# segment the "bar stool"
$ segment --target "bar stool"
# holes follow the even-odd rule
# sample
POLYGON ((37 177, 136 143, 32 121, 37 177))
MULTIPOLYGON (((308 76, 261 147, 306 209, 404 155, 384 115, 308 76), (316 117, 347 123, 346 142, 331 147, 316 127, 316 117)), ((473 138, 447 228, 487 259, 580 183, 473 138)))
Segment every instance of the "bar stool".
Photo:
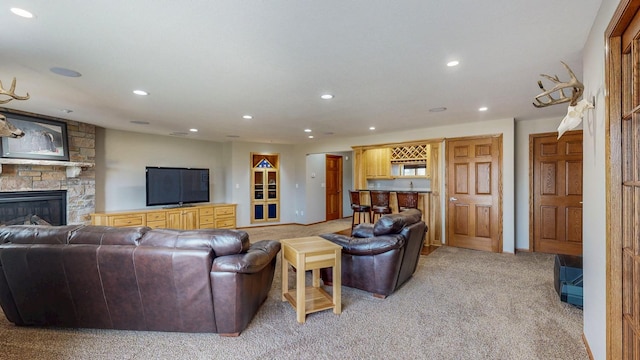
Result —
POLYGON ((418 192, 397 192, 396 194, 397 198, 398 210, 401 211, 412 208, 417 209, 418 207, 418 192))
POLYGON ((360 204, 360 191, 350 191, 351 209, 353 210, 352 223, 352 228, 356 226, 355 221, 356 214, 358 214, 359 221, 358 223, 366 222, 368 214, 368 222, 371 222, 371 207, 368 205, 364 205, 360 204))
POLYGON ((391 214, 390 199, 390 191, 370 191, 372 215, 372 222, 375 222, 376 216, 378 214, 378 218, 385 214, 391 214))

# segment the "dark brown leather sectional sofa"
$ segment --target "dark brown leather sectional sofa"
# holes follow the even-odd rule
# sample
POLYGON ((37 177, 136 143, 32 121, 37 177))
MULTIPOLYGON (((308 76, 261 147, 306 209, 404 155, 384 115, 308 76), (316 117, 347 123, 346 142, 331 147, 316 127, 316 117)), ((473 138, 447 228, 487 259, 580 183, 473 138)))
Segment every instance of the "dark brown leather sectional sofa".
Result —
POLYGON ((247 232, 230 230, 206 230, 184 231, 160 229, 153 230, 147 227, 121 228, 94 226, 0 226, 0 304, 8 320, 18 325, 25 325, 189 332, 211 332, 235 336, 245 329, 266 298, 272 284, 277 254, 281 248, 279 242, 266 240, 250 244, 247 232))
MULTIPOLYGON (((342 251, 341 276, 342 285, 359 289, 373 293, 377 297, 383 298, 393 293, 410 278, 416 269, 424 241, 427 226, 421 219, 421 211, 417 209, 409 209, 397 214, 383 215, 375 224, 363 223, 358 225, 353 229, 351 237, 339 234, 323 234, 322 237, 343 247, 342 251)), ((332 273, 326 269, 321 269, 321 278, 326 282, 332 282, 332 273)))

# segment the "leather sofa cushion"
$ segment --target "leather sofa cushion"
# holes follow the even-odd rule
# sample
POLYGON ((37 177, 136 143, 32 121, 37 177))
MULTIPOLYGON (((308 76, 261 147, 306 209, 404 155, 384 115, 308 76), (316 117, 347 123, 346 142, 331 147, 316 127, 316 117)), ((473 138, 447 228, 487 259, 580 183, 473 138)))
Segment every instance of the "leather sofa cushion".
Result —
POLYGON ((6 243, 23 244, 67 244, 71 232, 82 227, 84 225, 78 225, 56 226, 56 227, 41 225, 24 226, 18 225, 0 227, 0 244, 6 243))
POLYGON ((190 231, 167 229, 154 229, 145 233, 139 244, 141 246, 149 246, 188 249, 212 249, 216 256, 221 256, 238 254, 246 252, 250 247, 249 235, 244 231, 237 230, 215 229, 190 230, 190 231))
POLYGON ((395 234, 366 238, 349 237, 341 234, 320 234, 321 237, 343 247, 342 252, 344 254, 359 255, 372 255, 381 254, 395 249, 399 249, 403 247, 405 243, 405 238, 403 235, 395 234))
POLYGON ((91 226, 78 229, 72 233, 68 244, 81 244, 104 245, 137 245, 144 234, 152 229, 145 227, 118 227, 96 226, 91 226))
POLYGON ((380 218, 375 224, 373 228, 373 235, 376 236, 399 233, 405 226, 415 223, 421 220, 421 212, 417 209, 409 209, 400 213, 387 215, 380 218))

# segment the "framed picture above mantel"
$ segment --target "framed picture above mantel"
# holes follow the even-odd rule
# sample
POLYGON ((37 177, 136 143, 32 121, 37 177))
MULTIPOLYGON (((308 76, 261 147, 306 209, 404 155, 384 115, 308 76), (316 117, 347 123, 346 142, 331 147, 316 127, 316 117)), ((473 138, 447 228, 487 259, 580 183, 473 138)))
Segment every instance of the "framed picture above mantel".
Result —
POLYGON ((0 157, 5 158, 28 159, 69 161, 69 155, 67 129, 67 124, 64 122, 40 118, 9 113, 3 113, 9 122, 26 134, 20 138, 2 137, 0 143, 0 157))

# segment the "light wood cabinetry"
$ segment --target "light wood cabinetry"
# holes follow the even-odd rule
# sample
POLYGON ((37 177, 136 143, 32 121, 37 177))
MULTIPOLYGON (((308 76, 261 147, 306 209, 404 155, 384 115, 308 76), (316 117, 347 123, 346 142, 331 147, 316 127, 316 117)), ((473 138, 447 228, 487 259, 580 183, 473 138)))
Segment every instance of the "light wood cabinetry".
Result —
MULTIPOLYGON (((212 207, 204 207, 199 210, 199 228, 203 229, 216 228, 215 224, 214 215, 214 208, 212 207)), ((235 209, 235 207, 232 208, 235 209)), ((235 221, 235 216, 234 219, 235 221)))
POLYGON ((166 228, 167 226, 167 221, 166 223, 167 216, 166 212, 150 212, 146 214, 146 226, 153 228, 166 228))
POLYGON ((143 226, 145 223, 145 214, 123 214, 125 215, 115 216, 109 219, 109 226, 121 227, 132 226, 143 226))
POLYGON ((214 215, 215 223, 215 228, 235 228, 236 215, 235 210, 236 210, 235 206, 231 207, 218 207, 214 208, 215 217, 214 215))
POLYGON ((155 209, 114 212, 97 213, 91 214, 92 225, 98 225, 119 227, 140 226, 147 226, 153 228, 165 228, 186 230, 212 228, 236 228, 236 204, 203 204, 198 206, 170 209, 155 209))
POLYGON ((280 183, 279 180, 279 154, 261 154, 251 153, 251 169, 252 173, 251 182, 251 222, 254 223, 260 222, 279 221, 279 211, 280 207, 279 194, 280 183))
POLYGON ((382 148, 374 148, 365 150, 364 154, 365 172, 366 178, 375 179, 391 179, 391 149, 384 147, 382 148))
POLYGON ((173 210, 166 212, 166 222, 167 228, 185 230, 191 230, 199 228, 198 224, 199 216, 199 210, 194 208, 181 208, 173 210))
POLYGON ((387 144, 372 146, 354 147, 355 173, 354 180, 356 188, 366 188, 366 179, 373 179, 418 178, 431 178, 432 173, 431 159, 432 161, 431 150, 435 143, 425 141, 411 143, 387 144))

